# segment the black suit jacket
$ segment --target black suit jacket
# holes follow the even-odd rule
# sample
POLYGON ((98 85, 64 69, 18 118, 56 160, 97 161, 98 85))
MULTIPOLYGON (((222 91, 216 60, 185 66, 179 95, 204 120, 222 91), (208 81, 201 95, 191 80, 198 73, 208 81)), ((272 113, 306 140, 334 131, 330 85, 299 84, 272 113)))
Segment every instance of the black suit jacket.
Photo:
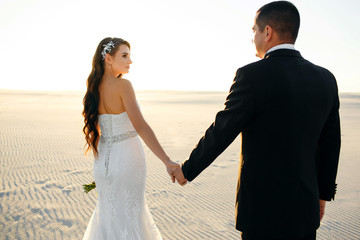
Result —
POLYGON ((190 182, 215 160, 241 132, 242 142, 236 202, 236 228, 241 231, 260 235, 276 237, 302 236, 317 229, 319 225, 319 199, 330 200, 334 197, 336 189, 335 182, 337 171, 340 147, 340 139, 339 102, 337 84, 334 76, 327 70, 311 63, 303 58, 297 50, 280 49, 267 54, 264 59, 238 69, 223 110, 217 113, 215 121, 208 129, 192 152, 188 160, 183 163, 182 168, 185 177, 190 182))

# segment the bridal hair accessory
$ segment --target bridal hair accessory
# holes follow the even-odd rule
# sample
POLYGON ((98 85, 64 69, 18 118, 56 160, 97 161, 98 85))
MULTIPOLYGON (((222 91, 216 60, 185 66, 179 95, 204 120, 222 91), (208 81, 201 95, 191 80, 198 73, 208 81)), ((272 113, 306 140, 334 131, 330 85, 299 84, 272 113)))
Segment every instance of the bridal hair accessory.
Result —
POLYGON ((103 45, 104 47, 103 51, 101 52, 102 58, 102 60, 104 60, 106 55, 107 54, 111 52, 112 48, 116 47, 114 46, 116 45, 112 42, 114 41, 110 41, 109 43, 103 45))

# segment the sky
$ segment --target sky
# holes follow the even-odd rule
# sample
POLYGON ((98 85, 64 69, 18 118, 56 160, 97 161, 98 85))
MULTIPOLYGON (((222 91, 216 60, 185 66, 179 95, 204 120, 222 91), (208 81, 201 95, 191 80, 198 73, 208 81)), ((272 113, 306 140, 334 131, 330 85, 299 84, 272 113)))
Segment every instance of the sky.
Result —
MULTIPOLYGON (((255 47, 251 41, 253 35, 252 28, 256 11, 262 6, 271 1, 255 0, 106 0, 101 1, 81 0, 0 0, 0 89, 45 90, 86 91, 86 78, 90 74, 92 57, 99 42, 106 37, 120 37, 130 42, 133 63, 129 74, 124 76, 133 83, 135 90, 185 90, 208 91, 228 91, 237 69, 249 63, 260 60, 255 57, 255 47)), ((357 28, 360 21, 360 0, 293 0, 300 13, 301 25, 295 47, 300 51, 303 57, 330 70, 337 79, 340 92, 360 92, 360 32, 357 28)))

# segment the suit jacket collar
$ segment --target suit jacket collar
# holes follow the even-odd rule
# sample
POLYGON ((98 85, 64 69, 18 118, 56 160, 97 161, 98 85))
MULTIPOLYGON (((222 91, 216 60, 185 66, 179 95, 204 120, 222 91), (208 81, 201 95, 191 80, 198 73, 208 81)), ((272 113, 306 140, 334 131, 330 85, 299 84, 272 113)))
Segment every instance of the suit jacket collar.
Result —
POLYGON ((270 57, 279 56, 283 56, 298 57, 302 57, 299 51, 295 50, 287 49, 279 49, 270 52, 266 54, 265 53, 264 59, 266 59, 270 57))

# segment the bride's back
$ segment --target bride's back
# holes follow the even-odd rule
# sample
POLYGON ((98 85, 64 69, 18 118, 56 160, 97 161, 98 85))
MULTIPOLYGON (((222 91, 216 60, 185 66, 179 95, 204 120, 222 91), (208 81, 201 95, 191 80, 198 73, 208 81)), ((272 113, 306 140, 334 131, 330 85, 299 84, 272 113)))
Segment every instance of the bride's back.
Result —
POLYGON ((112 77, 108 77, 104 76, 100 84, 99 89, 99 97, 100 97, 98 109, 99 114, 118 114, 126 111, 123 103, 121 97, 121 92, 119 88, 120 83, 123 79, 114 78, 112 77))

